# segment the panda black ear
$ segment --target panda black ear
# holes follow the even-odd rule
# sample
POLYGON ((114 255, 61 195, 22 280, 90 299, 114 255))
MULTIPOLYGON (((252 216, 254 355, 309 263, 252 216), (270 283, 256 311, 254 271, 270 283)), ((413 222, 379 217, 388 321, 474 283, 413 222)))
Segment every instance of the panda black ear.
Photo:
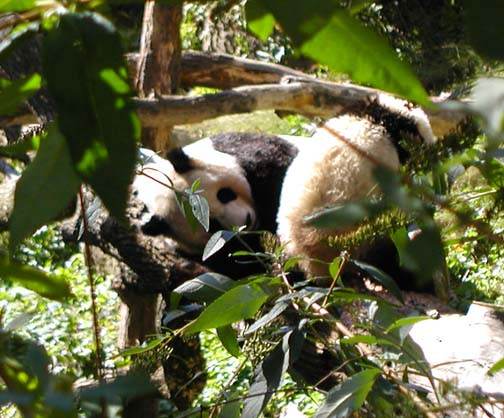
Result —
POLYGON ((170 161, 174 168, 177 173, 182 174, 194 169, 191 158, 186 154, 182 148, 178 147, 171 150, 167 153, 166 158, 170 161))

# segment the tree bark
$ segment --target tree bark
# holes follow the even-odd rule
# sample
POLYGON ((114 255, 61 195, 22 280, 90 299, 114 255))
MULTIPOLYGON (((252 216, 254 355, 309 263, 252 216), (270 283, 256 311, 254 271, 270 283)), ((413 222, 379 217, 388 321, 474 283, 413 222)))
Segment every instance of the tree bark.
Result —
MULTIPOLYGON (((145 98, 158 97, 175 93, 178 86, 180 67, 180 40, 179 29, 182 16, 182 6, 161 4, 150 0, 145 3, 140 50, 137 61, 137 69, 134 79, 134 83, 139 96, 145 98)), ((156 151, 165 151, 170 148, 171 128, 164 125, 161 129, 151 126, 144 127, 142 134, 142 144, 156 151)))
MULTIPOLYGON (((172 94, 177 90, 180 65, 180 39, 179 30, 182 17, 182 5, 162 4, 153 0, 148 0, 145 4, 142 29, 141 44, 134 82, 139 97, 149 98, 172 94)), ((133 346, 145 341, 146 337, 160 332, 161 319, 160 300, 161 295, 155 291, 143 295, 131 289, 119 291, 123 304, 120 330, 125 334, 119 336, 119 341, 128 346, 133 346)), ((142 143, 155 151, 165 151, 170 148, 172 126, 148 126, 142 123, 142 143)), ((123 416, 128 417, 146 416, 153 417, 157 416, 157 399, 148 397, 130 403, 125 408, 123 416)), ((139 282, 143 284, 152 278, 152 274, 144 274, 145 265, 138 265, 139 260, 145 261, 151 255, 142 251, 141 257, 136 258, 133 265, 128 265, 139 277, 139 282)), ((117 230, 122 228, 115 222, 111 221, 103 224, 104 228, 101 232, 113 240, 118 252, 124 257, 124 251, 117 247, 117 230)), ((164 274, 171 264, 166 263, 154 265, 154 275, 164 274)), ((126 234, 124 242, 133 241, 127 248, 136 248, 137 235, 126 234)))

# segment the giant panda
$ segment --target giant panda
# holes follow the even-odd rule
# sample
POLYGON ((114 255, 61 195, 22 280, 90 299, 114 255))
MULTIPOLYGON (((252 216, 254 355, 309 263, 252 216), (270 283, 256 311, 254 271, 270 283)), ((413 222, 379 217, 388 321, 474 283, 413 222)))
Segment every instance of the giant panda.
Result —
MULTIPOLYGON (((248 133, 225 133, 206 138, 170 152, 165 160, 152 152, 143 150, 142 174, 136 176, 132 186, 138 198, 146 204, 148 211, 142 230, 145 234, 152 235, 164 234, 174 239, 185 256, 201 259, 204 248, 211 235, 219 230, 230 230, 234 227, 244 227, 248 230, 261 230, 275 233, 277 229, 277 214, 282 186, 286 171, 298 153, 299 137, 248 133), (206 232, 200 224, 194 231, 189 225, 179 207, 174 190, 188 189, 199 178, 203 197, 207 200, 210 211, 210 229, 206 232)), ((229 259, 228 254, 241 250, 261 251, 260 234, 250 234, 231 241, 220 251, 206 262, 211 269, 234 278, 239 278, 265 270, 256 259, 229 259)))
MULTIPOLYGON (((210 234, 218 229, 244 225, 251 230, 265 230, 277 234, 288 256, 300 257, 300 265, 303 271, 312 275, 327 275, 327 265, 314 260, 330 261, 342 251, 327 245, 327 237, 344 231, 334 230, 324 231, 307 224, 305 217, 320 209, 352 202, 379 192, 372 173, 377 163, 396 171, 409 156, 401 144, 406 140, 431 144, 436 140, 424 111, 407 102, 381 93, 368 103, 348 109, 319 128, 311 138, 243 133, 229 133, 212 136, 171 152, 166 161, 158 157, 153 164, 162 175, 171 179, 175 188, 188 188, 197 177, 201 179, 201 187, 210 207, 211 229, 207 233, 201 229, 194 233, 190 231, 176 203, 175 195, 171 190, 148 183, 148 178, 137 179, 135 183, 154 214, 144 227, 145 233, 165 233, 177 240, 185 251, 192 254, 201 254, 210 234)), ((238 267, 223 255, 210 260, 210 267, 226 274, 238 267)), ((252 239, 249 246, 255 251, 260 250, 260 239, 252 239)), ((385 270, 397 261, 384 260, 379 267, 385 270)), ((355 257, 367 259, 368 254, 357 251, 355 257)), ((242 265, 243 269, 238 269, 238 274, 247 273, 248 265, 242 265)), ((378 261, 374 254, 381 254, 373 249, 372 261, 378 261)), ((385 240, 383 246, 392 246, 385 240)), ((388 257, 389 248, 384 253, 388 257)))

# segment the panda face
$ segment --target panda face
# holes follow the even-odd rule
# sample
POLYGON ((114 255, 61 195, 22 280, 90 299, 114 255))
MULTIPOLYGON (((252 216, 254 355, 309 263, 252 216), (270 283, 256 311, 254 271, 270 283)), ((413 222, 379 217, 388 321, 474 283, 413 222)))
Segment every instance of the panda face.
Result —
POLYGON ((174 238, 185 252, 196 254, 201 253, 212 233, 219 229, 231 229, 236 226, 245 226, 252 229, 257 221, 250 187, 241 168, 232 156, 214 150, 210 141, 202 140, 183 148, 183 154, 187 159, 183 168, 159 157, 153 158, 151 162, 143 167, 143 171, 150 177, 140 175, 135 179, 134 186, 141 201, 145 202, 149 211, 150 220, 144 224, 143 231, 152 235, 165 234, 174 238), (210 231, 206 231, 199 224, 195 231, 190 227, 178 205, 174 191, 164 185, 171 183, 174 189, 179 191, 187 189, 199 178, 201 194, 207 200, 210 210, 210 231))

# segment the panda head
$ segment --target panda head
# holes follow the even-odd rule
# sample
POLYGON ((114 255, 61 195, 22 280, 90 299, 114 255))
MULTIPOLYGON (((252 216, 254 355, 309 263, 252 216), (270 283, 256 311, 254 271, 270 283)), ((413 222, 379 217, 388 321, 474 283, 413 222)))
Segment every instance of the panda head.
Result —
POLYGON ((233 156, 215 150, 210 139, 204 139, 183 148, 177 148, 169 153, 167 161, 153 154, 149 157, 150 162, 144 165, 142 174, 135 179, 134 186, 141 201, 145 202, 152 217, 142 228, 143 232, 150 235, 165 234, 175 239, 184 251, 194 254, 200 254, 212 233, 220 229, 230 229, 235 226, 245 226, 252 229, 257 221, 250 186, 241 167, 233 156), (200 224, 194 231, 185 218, 178 204, 174 191, 167 186, 168 184, 178 191, 189 189, 198 178, 200 182, 199 187, 210 208, 210 231, 206 232, 200 224))

